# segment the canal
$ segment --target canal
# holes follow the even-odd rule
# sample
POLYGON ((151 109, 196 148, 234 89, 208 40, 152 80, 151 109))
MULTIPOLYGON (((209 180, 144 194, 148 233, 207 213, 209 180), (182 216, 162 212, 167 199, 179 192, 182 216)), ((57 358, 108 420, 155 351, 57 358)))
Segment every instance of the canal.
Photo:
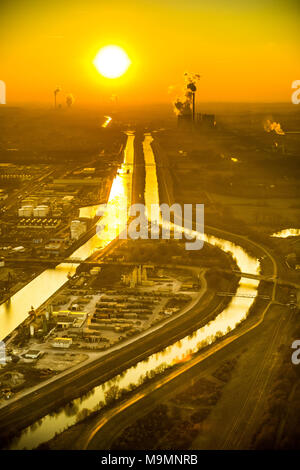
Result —
MULTIPOLYGON (((119 229, 125 226, 126 221, 124 217, 124 212, 123 208, 130 205, 131 199, 132 171, 133 167, 134 147, 133 148, 134 137, 133 133, 128 132, 126 144, 124 152, 124 160, 121 169, 116 176, 112 185, 107 206, 99 205, 96 210, 95 205, 89 211, 86 207, 81 210, 81 215, 95 212, 104 216, 99 221, 97 225, 96 234, 92 237, 72 254, 70 258, 85 260, 97 250, 101 250, 116 238, 119 229), (104 230, 100 230, 103 225, 104 230)), ((58 265, 55 269, 47 269, 22 288, 7 301, 0 305, 0 341, 5 338, 25 320, 32 305, 36 310, 68 281, 68 275, 74 275, 79 264, 63 263, 58 265)))

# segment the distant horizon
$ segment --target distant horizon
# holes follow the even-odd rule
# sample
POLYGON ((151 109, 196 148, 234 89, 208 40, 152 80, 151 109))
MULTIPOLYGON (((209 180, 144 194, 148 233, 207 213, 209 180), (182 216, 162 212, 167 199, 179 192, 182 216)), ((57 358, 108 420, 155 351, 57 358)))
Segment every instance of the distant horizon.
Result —
MULTIPOLYGON (((107 102, 116 99, 126 103, 173 102, 184 95, 186 74, 200 76, 197 86, 199 95, 206 102, 288 102, 292 94, 292 82, 300 78, 300 64, 298 56, 299 5, 293 0, 279 0, 275 3, 268 0, 255 0, 249 4, 235 0, 208 2, 201 0, 167 0, 163 2, 143 0, 113 0, 109 2, 90 0, 84 2, 58 1, 44 2, 9 0, 2 0, 0 7, 2 22, 0 34, 1 48, 1 79, 6 83, 7 97, 12 103, 31 102, 50 102, 55 89, 59 88, 58 98, 65 100, 69 93, 85 104, 100 100, 107 102), (99 72, 94 63, 99 51, 109 45, 117 46, 127 54, 130 61, 129 69, 116 78, 109 78, 99 72)), ((110 57, 106 66, 113 63, 110 57)))
MULTIPOLYGON (((294 104, 290 101, 207 101, 201 100, 200 102, 196 101, 197 104, 220 105, 291 105, 297 112, 298 106, 294 104)), ((0 105, 0 109, 9 108, 27 108, 31 107, 47 109, 51 109, 55 110, 53 103, 47 102, 29 101, 31 102, 15 102, 3 104, 0 105)), ((159 106, 170 107, 174 107, 173 103, 169 103, 166 101, 158 101, 151 103, 147 102, 143 103, 120 103, 115 107, 128 108, 134 108, 145 107, 149 108, 159 106)), ((102 107, 108 108, 113 106, 106 103, 88 103, 81 104, 75 103, 72 107, 71 111, 64 103, 61 107, 57 107, 56 111, 64 109, 69 109, 70 112, 81 109, 86 109, 102 107)), ((299 110, 300 112, 300 105, 299 110)))

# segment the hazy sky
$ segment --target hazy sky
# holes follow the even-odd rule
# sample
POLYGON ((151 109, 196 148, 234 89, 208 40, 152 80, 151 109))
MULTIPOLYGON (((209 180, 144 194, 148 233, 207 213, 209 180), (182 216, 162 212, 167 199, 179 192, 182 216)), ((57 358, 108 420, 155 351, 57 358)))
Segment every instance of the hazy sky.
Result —
POLYGON ((300 79, 299 27, 300 21, 300 4, 299 0, 117 0, 48 0, 0 0, 0 79, 7 83, 7 103, 32 102, 52 103, 55 86, 61 86, 64 94, 73 93, 78 103, 106 102, 112 94, 116 94, 122 103, 164 102, 171 101, 181 93, 184 71, 202 74, 198 97, 204 101, 290 101, 292 80, 300 79), (132 61, 130 69, 122 78, 111 80, 100 77, 92 62, 98 50, 106 44, 115 44, 125 48, 132 61))

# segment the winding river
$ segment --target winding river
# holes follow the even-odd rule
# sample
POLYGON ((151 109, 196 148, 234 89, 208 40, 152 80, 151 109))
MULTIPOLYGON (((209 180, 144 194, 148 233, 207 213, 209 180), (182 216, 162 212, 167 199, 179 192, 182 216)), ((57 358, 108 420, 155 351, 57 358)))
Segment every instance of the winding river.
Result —
MULTIPOLYGON (((173 344, 122 372, 110 380, 94 388, 85 395, 73 400, 69 404, 58 410, 45 416, 41 419, 23 430, 18 437, 14 438, 11 443, 10 449, 34 448, 52 438, 56 433, 60 433, 77 422, 82 420, 91 413, 102 408, 112 399, 117 398, 123 390, 132 390, 142 384, 146 379, 171 367, 213 342, 219 337, 224 336, 246 318, 257 293, 258 280, 241 278, 236 292, 237 296, 232 298, 228 306, 209 323, 173 344), (239 295, 250 295, 250 297, 239 297, 239 295)), ((235 259, 241 271, 258 275, 260 267, 258 259, 252 257, 241 247, 228 240, 224 240, 207 234, 197 234, 205 241, 219 247, 226 252, 230 252, 235 259)), ((143 143, 146 169, 145 200, 147 207, 159 200, 155 162, 151 146, 152 135, 146 135, 143 143)), ((129 174, 130 182, 122 180, 117 183, 117 187, 124 185, 122 190, 115 191, 113 184, 110 200, 117 204, 119 199, 124 204, 123 198, 128 192, 124 187, 130 188, 131 178, 129 174), (118 198, 111 198, 114 191, 118 198)), ((133 155, 133 136, 129 135, 126 150, 133 155)), ((72 256, 84 256, 88 255, 85 245, 72 256)), ((98 248, 99 238, 97 242, 88 245, 88 249, 98 248)), ((126 151, 124 164, 126 160, 126 151)))

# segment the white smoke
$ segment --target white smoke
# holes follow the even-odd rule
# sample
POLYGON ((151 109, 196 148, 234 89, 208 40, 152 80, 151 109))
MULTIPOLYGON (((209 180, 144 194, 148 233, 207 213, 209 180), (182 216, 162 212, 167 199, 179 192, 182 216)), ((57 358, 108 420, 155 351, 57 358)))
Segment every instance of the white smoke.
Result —
POLYGON ((75 100, 73 95, 70 92, 66 97, 66 103, 68 107, 71 107, 73 104, 75 100))
POLYGON ((267 132, 274 132, 279 135, 285 135, 285 133, 282 129, 280 123, 275 122, 268 119, 264 124, 264 130, 267 132))
POLYGON ((200 78, 200 74, 193 74, 186 72, 184 75, 185 82, 184 89, 184 96, 175 100, 174 105, 176 115, 190 114, 192 111, 192 103, 193 93, 195 93, 197 89, 196 85, 200 78))

